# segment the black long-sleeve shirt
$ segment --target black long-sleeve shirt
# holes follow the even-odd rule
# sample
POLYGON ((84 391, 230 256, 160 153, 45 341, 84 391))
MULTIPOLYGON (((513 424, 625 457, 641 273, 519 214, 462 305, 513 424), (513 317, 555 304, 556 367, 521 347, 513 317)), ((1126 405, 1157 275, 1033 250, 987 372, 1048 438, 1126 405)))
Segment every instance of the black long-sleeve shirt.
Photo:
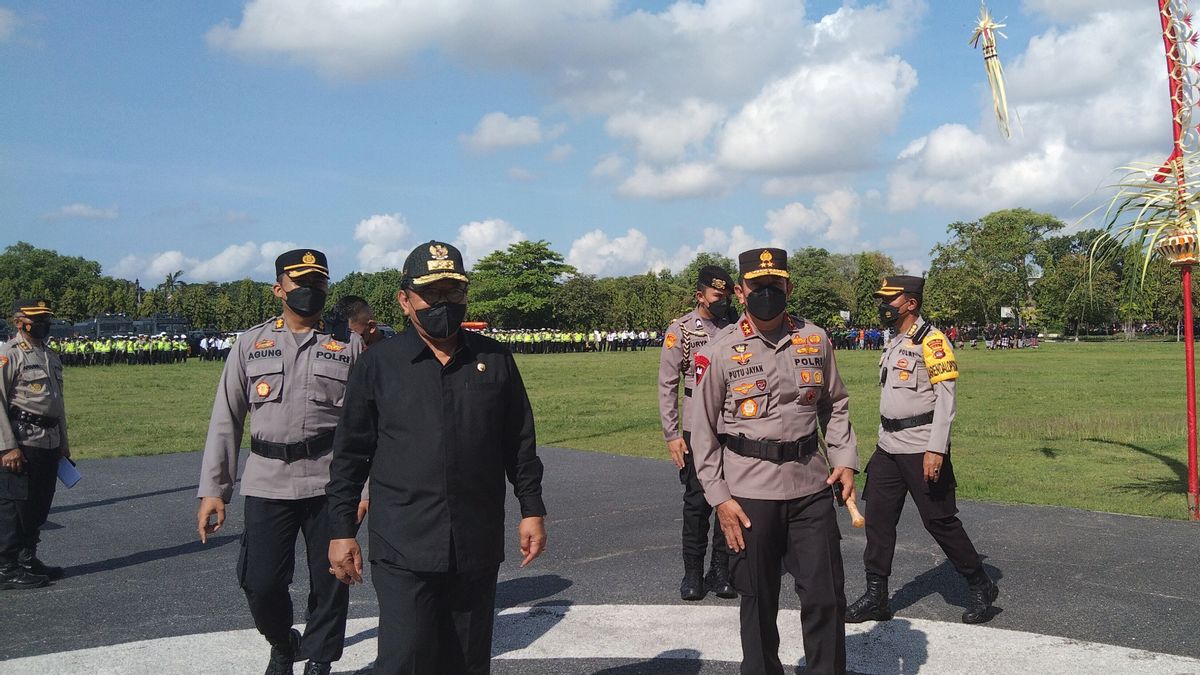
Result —
POLYGON ((460 333, 459 347, 444 367, 412 328, 394 338, 380 343, 362 355, 349 376, 341 419, 336 432, 327 493, 332 520, 331 538, 353 538, 357 530, 355 519, 361 489, 369 474, 371 485, 369 543, 372 560, 385 560, 408 570, 433 572, 475 569, 498 565, 504 558, 505 476, 512 483, 523 517, 546 515, 540 489, 544 467, 537 455, 533 415, 524 385, 511 353, 497 341, 465 330, 460 333))

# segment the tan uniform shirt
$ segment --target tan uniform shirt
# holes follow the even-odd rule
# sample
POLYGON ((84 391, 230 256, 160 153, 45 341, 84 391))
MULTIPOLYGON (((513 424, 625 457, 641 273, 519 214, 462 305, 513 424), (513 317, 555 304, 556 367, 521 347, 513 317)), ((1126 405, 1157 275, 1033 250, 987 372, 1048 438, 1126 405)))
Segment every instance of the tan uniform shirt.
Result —
POLYGON ((819 453, 791 462, 778 463, 743 456, 723 447, 720 435, 736 436, 742 434, 751 439, 784 442, 798 440, 822 428, 832 466, 858 469, 856 438, 850 423, 847 392, 836 366, 832 345, 824 330, 810 323, 786 317, 784 335, 776 345, 758 333, 745 314, 737 323, 721 332, 696 356, 696 386, 690 403, 693 425, 691 438, 698 476, 707 500, 713 507, 735 496, 756 499, 789 500, 825 491, 829 468, 819 453))
MULTIPOLYGON (((361 352, 361 340, 352 335, 350 343, 335 340, 321 326, 302 336, 300 344, 280 317, 248 329, 238 339, 227 360, 217 390, 202 462, 198 497, 219 497, 226 502, 231 500, 246 412, 250 413, 252 438, 279 443, 296 443, 334 430, 339 421, 349 369, 361 352)), ((242 495, 276 499, 301 499, 325 495, 332 452, 288 463, 254 454, 249 455, 241 480, 242 495)))
POLYGON ((63 394, 63 366, 57 354, 43 345, 36 346, 18 335, 0 346, 0 452, 21 446, 51 449, 58 448, 69 449, 63 394), (12 406, 30 413, 59 419, 58 425, 51 428, 15 423, 10 419, 8 411, 12 406))
POLYGON ((673 321, 665 332, 660 357, 660 367, 658 381, 660 416, 665 440, 670 441, 681 437, 681 431, 690 431, 686 401, 680 414, 678 388, 682 386, 685 396, 694 386, 693 364, 695 353, 723 328, 703 317, 697 309, 673 321))
POLYGON ((934 412, 933 423, 889 433, 879 426, 879 448, 893 454, 914 454, 929 451, 941 454, 948 453, 951 427, 956 411, 955 397, 958 368, 950 341, 920 317, 906 334, 893 337, 886 346, 880 360, 880 381, 881 385, 880 416, 892 419, 901 419, 934 412))

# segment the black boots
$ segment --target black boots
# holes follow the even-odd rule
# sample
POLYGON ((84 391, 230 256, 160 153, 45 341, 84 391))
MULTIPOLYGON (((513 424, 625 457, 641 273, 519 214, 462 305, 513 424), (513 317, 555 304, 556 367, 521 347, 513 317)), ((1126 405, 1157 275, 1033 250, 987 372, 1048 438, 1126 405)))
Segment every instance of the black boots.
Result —
POLYGON ((703 557, 685 556, 684 561, 685 572, 680 587, 680 596, 683 601, 701 601, 705 596, 707 591, 703 579, 703 557))
POLYGON ((50 580, 54 581, 62 579, 64 575, 63 568, 54 566, 47 566, 36 557, 36 547, 30 547, 19 551, 17 558, 18 564, 29 572, 34 575, 47 577, 50 580))
POLYGON ((866 574, 866 590, 860 598, 847 607, 845 623, 859 623, 870 620, 881 621, 890 620, 893 616, 889 603, 887 578, 870 573, 866 574))
POLYGON ((984 571, 980 570, 967 579, 968 583, 968 593, 967 606, 962 616, 962 623, 975 624, 986 622, 993 617, 992 604, 998 596, 999 590, 996 585, 984 571))
POLYGON ((264 675, 293 675, 293 665, 299 655, 301 636, 297 630, 291 628, 287 644, 283 645, 272 644, 270 659, 264 675))
POLYGON ((731 583, 728 561, 728 554, 723 551, 714 551, 711 558, 709 571, 704 580, 707 587, 719 598, 728 599, 736 598, 737 594, 731 583))
POLYGON ((302 675, 329 675, 331 671, 331 664, 329 663, 309 660, 306 665, 302 675))
POLYGON ((0 590, 16 590, 38 588, 46 586, 49 582, 48 577, 32 573, 27 569, 11 559, 0 561, 0 590))

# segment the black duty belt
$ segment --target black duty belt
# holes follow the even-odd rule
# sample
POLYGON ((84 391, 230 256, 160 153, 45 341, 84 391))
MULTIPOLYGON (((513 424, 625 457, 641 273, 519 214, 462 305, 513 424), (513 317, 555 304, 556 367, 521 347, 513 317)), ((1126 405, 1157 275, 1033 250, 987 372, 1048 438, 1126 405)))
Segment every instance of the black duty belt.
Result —
POLYGON ((34 413, 13 406, 8 409, 10 419, 17 422, 29 424, 43 428, 53 428, 57 426, 59 422, 58 417, 47 416, 34 413))
POLYGON ((721 435, 720 439, 723 445, 738 454, 747 457, 761 459, 777 463, 795 461, 817 452, 818 446, 817 433, 813 433, 798 440, 782 442, 778 441, 767 441, 748 438, 743 435, 733 436, 721 435))
POLYGON ((894 419, 881 416, 880 419, 882 428, 886 431, 891 433, 902 431, 911 428, 927 425, 932 423, 934 419, 934 412, 932 411, 924 414, 906 418, 894 419))
POLYGON ((331 449, 333 441, 334 434, 332 430, 306 440, 288 444, 270 442, 251 438, 251 451, 255 454, 271 459, 279 459, 289 463, 297 460, 320 456, 331 449))
POLYGON ((684 396, 687 397, 691 397, 693 394, 693 390, 690 388, 686 388, 685 386, 684 391, 684 396))

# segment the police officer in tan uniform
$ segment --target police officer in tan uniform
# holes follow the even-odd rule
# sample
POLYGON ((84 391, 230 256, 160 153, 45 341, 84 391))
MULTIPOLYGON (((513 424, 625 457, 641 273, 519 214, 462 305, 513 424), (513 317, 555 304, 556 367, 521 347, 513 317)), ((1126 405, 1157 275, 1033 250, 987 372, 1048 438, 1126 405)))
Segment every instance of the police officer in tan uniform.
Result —
POLYGON ((968 603, 961 620, 966 623, 979 623, 990 620, 998 589, 983 568, 982 561, 957 515, 954 472, 950 457, 950 432, 955 413, 956 383, 960 372, 949 339, 920 316, 924 278, 903 275, 886 277, 875 297, 880 299, 880 321, 895 330, 896 336, 886 345, 880 363, 881 384, 879 443, 867 466, 866 503, 866 592, 848 608, 847 622, 891 619, 887 581, 892 569, 897 524, 907 495, 911 495, 924 525, 968 584, 968 603))
MULTIPOLYGON (((216 395, 200 473, 198 527, 201 540, 220 529, 233 489, 246 414, 251 412, 250 455, 241 478, 241 490, 245 498, 245 521, 237 572, 256 626, 272 646, 267 674, 292 673, 292 663, 307 657, 305 675, 323 675, 342 654, 348 605, 348 589, 328 573, 327 557, 331 526, 325 498, 334 432, 340 416, 349 370, 363 348, 355 335, 347 342, 333 338, 320 318, 327 294, 329 273, 325 255, 313 249, 294 249, 277 257, 274 294, 283 301, 282 315, 245 331, 238 339, 227 360, 216 395), (301 530, 305 537, 310 580, 309 617, 303 637, 293 627, 293 610, 288 588, 293 574, 296 537, 301 530)), ((359 521, 365 511, 365 502, 359 506, 359 521)))
POLYGON ((824 329, 784 312, 791 289, 785 251, 773 248, 748 250, 739 256, 740 282, 734 291, 747 310, 738 321, 709 342, 695 358, 696 383, 691 401, 692 444, 698 476, 708 502, 715 507, 732 555, 730 563, 734 586, 741 597, 742 673, 783 674, 778 652, 780 638, 777 625, 781 566, 793 576, 801 607, 807 674, 845 673, 845 595, 839 533, 830 486, 836 484, 844 499, 853 495, 857 464, 856 439, 849 420, 848 394, 838 372, 831 343, 824 329), (829 461, 818 452, 818 431, 824 432, 829 461))
POLYGON ((709 589, 722 598, 735 598, 736 594, 729 579, 727 545, 720 526, 713 527, 711 565, 707 576, 702 578, 712 508, 707 502, 696 474, 693 456, 689 450, 690 430, 685 403, 682 420, 679 412, 680 388, 685 399, 691 396, 694 383, 693 356, 733 319, 729 298, 734 286, 730 275, 719 266, 705 266, 699 272, 695 295, 696 309, 672 321, 666 332, 661 351, 658 384, 660 414, 664 435, 671 458, 679 470, 679 478, 684 487, 683 506, 682 547, 684 574, 680 587, 680 597, 686 601, 702 600, 709 589))
POLYGON ((70 457, 63 393, 63 366, 57 354, 46 346, 53 314, 49 303, 42 298, 15 301, 12 322, 18 333, 0 347, 0 436, 0 538, 0 590, 43 587, 50 581, 62 578, 63 569, 45 565, 36 555, 42 526, 46 522, 56 488, 57 466, 61 457, 70 457))

